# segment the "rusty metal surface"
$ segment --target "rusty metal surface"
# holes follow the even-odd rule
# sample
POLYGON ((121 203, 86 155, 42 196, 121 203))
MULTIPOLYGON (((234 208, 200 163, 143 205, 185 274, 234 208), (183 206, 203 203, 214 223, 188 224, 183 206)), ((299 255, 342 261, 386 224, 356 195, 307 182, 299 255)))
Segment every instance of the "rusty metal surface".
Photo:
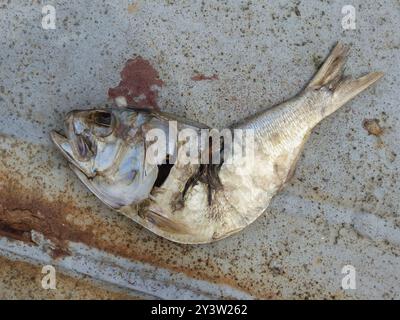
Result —
POLYGON ((55 289, 43 290, 37 290, 41 285, 42 275, 40 266, 24 261, 8 259, 4 257, 0 257, 0 299, 4 300, 19 299, 54 299, 58 300, 63 299, 85 300, 92 299, 116 299, 120 300, 145 299, 153 298, 134 292, 122 289, 115 286, 111 286, 107 283, 99 283, 93 282, 91 278, 80 275, 73 276, 62 273, 58 273, 57 277, 58 281, 55 289))
POLYGON ((400 35, 394 31, 400 18, 399 1, 355 1, 357 30, 344 31, 341 25, 343 1, 261 2, 228 2, 120 1, 52 1, 57 13, 57 30, 43 30, 41 23, 43 1, 3 1, 0 7, 0 158, 0 254, 41 265, 51 263, 57 268, 141 294, 166 298, 400 298, 400 284, 399 151, 398 83, 400 67, 400 35), (51 129, 59 128, 64 114, 73 109, 99 105, 107 102, 107 90, 118 83, 119 71, 128 58, 139 55, 151 62, 164 82, 157 102, 163 109, 195 120, 222 127, 255 112, 265 105, 272 105, 290 97, 304 86, 337 39, 352 45, 347 73, 357 75, 372 70, 385 71, 385 77, 376 87, 364 93, 318 126, 307 144, 292 181, 255 223, 237 235, 210 245, 179 245, 160 238, 102 205, 70 172, 64 160, 51 144, 48 134, 51 129), (349 263, 357 269, 357 290, 343 290, 341 268, 349 263), (371 128, 366 120, 377 122, 381 130, 371 128))

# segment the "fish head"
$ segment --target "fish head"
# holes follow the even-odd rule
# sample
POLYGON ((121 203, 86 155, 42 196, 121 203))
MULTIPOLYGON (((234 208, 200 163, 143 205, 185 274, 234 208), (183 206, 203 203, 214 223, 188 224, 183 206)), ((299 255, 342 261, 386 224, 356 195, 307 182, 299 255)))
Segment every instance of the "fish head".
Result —
MULTIPOLYGON (((63 154, 71 163, 82 171, 87 177, 94 177, 97 171, 96 164, 96 159, 102 158, 103 149, 101 145, 113 141, 113 132, 116 125, 114 116, 111 111, 104 109, 95 109, 91 110, 77 110, 69 112, 66 116, 64 122, 64 130, 65 136, 54 131, 50 134, 53 141, 63 154)), ((116 149, 117 145, 112 143, 112 148, 116 149)))
POLYGON ((64 132, 60 133, 55 131, 51 132, 51 139, 69 162, 71 168, 83 183, 101 200, 109 206, 116 209, 139 202, 147 198, 157 177, 157 166, 145 162, 146 142, 143 129, 151 116, 128 109, 106 108, 103 109, 79 110, 72 111, 67 114, 64 121, 64 132))

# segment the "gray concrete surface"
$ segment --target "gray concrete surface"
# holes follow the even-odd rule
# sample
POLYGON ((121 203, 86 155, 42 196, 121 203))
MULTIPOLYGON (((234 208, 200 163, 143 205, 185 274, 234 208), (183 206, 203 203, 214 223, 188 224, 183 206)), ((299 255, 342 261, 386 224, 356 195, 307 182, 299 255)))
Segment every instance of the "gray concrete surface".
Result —
POLYGON ((400 298, 400 282, 399 137, 399 109, 400 35, 397 31, 400 18, 399 1, 204 1, 31 1, 13 0, 0 3, 0 152, 0 223, 5 225, 17 215, 28 215, 22 226, 13 224, 10 238, 22 238, 9 242, 6 233, 0 244, 0 253, 41 264, 50 262, 65 269, 162 298, 224 297, 249 298, 400 298), (274 200, 264 215, 240 234, 211 245, 193 246, 177 245, 161 239, 103 206, 75 178, 49 140, 49 130, 60 128, 64 114, 73 109, 101 105, 107 101, 107 90, 118 83, 120 70, 128 58, 139 55, 152 62, 165 84, 160 93, 159 104, 164 110, 215 126, 223 127, 268 105, 273 105, 294 95, 305 85, 334 44, 340 40, 352 46, 346 72, 354 77, 375 69, 386 73, 380 82, 320 124, 311 135, 292 181, 274 200), (70 256, 52 260, 42 245, 20 242, 31 230, 40 231, 43 222, 33 223, 29 218, 45 211, 44 207, 89 236, 61 235, 69 242, 70 256), (41 7, 51 3, 56 9, 56 30, 43 30, 41 7), (350 3, 356 8, 356 30, 343 30, 341 8, 350 3), (356 290, 343 290, 341 269, 349 264, 356 268, 356 290), (384 133, 379 137, 369 134, 362 126, 364 119, 378 119, 384 133), (218 74, 218 80, 197 82, 190 79, 197 72, 207 75, 218 74), (111 269, 93 261, 113 261, 111 269), (9 202, 15 193, 17 201, 9 202), (61 200, 64 206, 55 206, 61 200))

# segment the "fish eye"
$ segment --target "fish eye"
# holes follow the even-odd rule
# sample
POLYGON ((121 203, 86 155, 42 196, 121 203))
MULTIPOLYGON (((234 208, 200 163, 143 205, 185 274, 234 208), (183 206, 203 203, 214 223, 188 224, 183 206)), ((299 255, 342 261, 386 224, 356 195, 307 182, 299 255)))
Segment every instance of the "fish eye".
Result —
POLYGON ((112 113, 108 111, 104 110, 100 110, 102 111, 95 111, 92 115, 92 123, 94 124, 92 128, 93 132, 96 136, 103 137, 109 136, 113 131, 114 123, 114 117, 112 113))
POLYGON ((99 111, 95 113, 94 120, 95 124, 106 127, 110 127, 111 125, 112 120, 112 116, 110 112, 104 111, 99 111))

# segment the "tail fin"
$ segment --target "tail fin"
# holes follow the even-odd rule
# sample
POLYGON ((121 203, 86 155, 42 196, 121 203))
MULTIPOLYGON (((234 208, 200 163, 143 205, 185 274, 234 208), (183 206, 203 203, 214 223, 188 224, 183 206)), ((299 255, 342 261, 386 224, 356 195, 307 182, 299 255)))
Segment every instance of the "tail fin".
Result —
POLYGON ((326 87, 333 91, 333 102, 335 110, 353 98, 358 94, 367 88, 383 76, 383 72, 373 72, 357 79, 354 79, 343 77, 343 72, 348 52, 348 48, 339 42, 333 50, 322 66, 308 85, 308 88, 317 89, 322 87, 326 87))
POLYGON ((308 87, 313 87, 311 88, 317 89, 323 86, 326 86, 331 83, 337 83, 341 79, 343 72, 345 63, 347 59, 347 54, 350 49, 339 42, 332 51, 329 56, 309 84, 308 87))
POLYGON ((340 106, 345 104, 347 102, 366 89, 382 77, 385 74, 382 72, 373 72, 357 79, 353 79, 347 78, 341 80, 336 87, 334 91, 333 97, 334 99, 334 103, 340 106))

